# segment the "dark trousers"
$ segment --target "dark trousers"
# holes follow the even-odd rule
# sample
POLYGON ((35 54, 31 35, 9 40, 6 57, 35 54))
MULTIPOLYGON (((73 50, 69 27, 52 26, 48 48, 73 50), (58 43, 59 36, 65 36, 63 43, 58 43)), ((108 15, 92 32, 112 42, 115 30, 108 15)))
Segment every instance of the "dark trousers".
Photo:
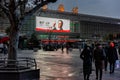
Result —
POLYGON ((96 80, 102 80, 102 76, 103 72, 102 70, 103 68, 102 64, 103 66, 102 61, 99 62, 95 62, 96 74, 96 80))
POLYGON ((102 69, 96 68, 96 79, 98 80, 99 77, 99 80, 102 80, 102 69))
POLYGON ((104 62, 105 67, 105 71, 107 71, 108 62, 106 58, 104 62))
POLYGON ((110 73, 114 73, 115 65, 115 61, 111 62, 110 63, 110 73))
POLYGON ((84 80, 89 80, 90 74, 83 73, 85 74, 83 74, 84 76, 84 80))
POLYGON ((88 64, 83 64, 83 75, 84 75, 84 80, 89 80, 89 78, 92 71, 92 64, 90 64, 88 63, 88 64), (88 65, 89 64, 89 65, 88 65))

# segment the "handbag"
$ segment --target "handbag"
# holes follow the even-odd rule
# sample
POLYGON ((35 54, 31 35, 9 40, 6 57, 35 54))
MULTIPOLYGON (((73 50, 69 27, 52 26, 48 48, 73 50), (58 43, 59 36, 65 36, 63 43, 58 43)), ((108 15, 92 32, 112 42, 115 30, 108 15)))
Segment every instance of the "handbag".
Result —
POLYGON ((115 65, 115 69, 120 69, 120 60, 116 60, 115 65))

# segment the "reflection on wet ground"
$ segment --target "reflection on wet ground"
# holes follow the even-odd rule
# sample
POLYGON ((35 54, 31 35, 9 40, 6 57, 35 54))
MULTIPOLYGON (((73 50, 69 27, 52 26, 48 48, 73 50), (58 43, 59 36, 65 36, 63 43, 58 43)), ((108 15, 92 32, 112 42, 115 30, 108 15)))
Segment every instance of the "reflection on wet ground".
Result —
MULTIPOLYGON (((39 55, 41 55, 38 61, 39 61, 39 66, 41 70, 41 80, 77 80, 79 79, 74 79, 78 76, 79 78, 79 65, 80 64, 76 65, 79 61, 75 62, 74 60, 74 56, 73 58, 71 53, 68 54, 64 53, 62 55, 60 51, 56 51, 58 52, 46 52, 42 54, 39 55)), ((79 58, 77 55, 76 58, 79 58)))
MULTIPOLYGON (((37 52, 33 52, 33 50, 19 50, 18 53, 18 57, 31 57, 36 59, 38 68, 40 69, 40 80, 83 80, 82 65, 82 61, 79 57, 80 53, 79 54, 79 50, 76 49, 71 52, 70 51, 67 55, 65 51, 63 54, 61 50, 55 51, 46 51, 40 50, 37 52)), ((120 80, 120 69, 116 70, 115 69, 115 73, 111 75, 110 76, 109 71, 105 72, 103 72, 103 80, 120 80)), ((94 62, 93 64, 93 69, 92 73, 90 77, 90 80, 95 80, 95 75, 94 62)), ((4 56, 2 55, 0 54, 0 56, 4 56)), ((120 55, 119 58, 120 60, 120 55)))

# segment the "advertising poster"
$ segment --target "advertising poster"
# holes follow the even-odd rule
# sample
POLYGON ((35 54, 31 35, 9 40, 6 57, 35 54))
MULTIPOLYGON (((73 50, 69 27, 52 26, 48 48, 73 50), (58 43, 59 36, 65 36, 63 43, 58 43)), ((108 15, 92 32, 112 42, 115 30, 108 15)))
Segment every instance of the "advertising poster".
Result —
POLYGON ((49 30, 53 32, 70 32, 70 20, 64 19, 50 18, 46 17, 42 17, 36 16, 36 31, 49 31, 49 30))

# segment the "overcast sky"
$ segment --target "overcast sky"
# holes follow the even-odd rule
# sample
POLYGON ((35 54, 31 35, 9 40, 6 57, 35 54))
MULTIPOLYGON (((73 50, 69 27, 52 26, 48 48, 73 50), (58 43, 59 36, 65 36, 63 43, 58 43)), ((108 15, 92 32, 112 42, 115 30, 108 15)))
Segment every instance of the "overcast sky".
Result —
POLYGON ((48 8, 51 9, 56 10, 57 9, 59 4, 63 4, 65 8, 65 11, 70 12, 71 12, 72 8, 78 6, 79 10, 79 13, 93 15, 102 16, 115 18, 119 18, 120 20, 120 0, 59 0, 55 3, 52 3, 48 5, 48 8))

